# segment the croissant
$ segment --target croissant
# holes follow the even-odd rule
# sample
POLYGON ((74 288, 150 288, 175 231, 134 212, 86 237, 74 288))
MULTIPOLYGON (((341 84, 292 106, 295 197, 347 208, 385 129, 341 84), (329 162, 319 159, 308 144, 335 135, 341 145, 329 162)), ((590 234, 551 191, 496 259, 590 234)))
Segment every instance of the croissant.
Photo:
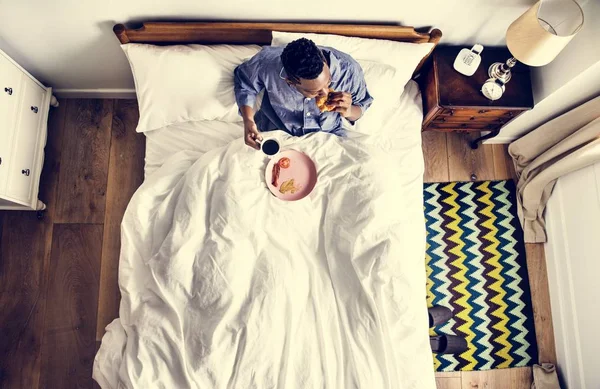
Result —
POLYGON ((327 102, 329 98, 329 96, 334 90, 330 88, 329 90, 329 94, 324 96, 321 96, 316 98, 316 102, 317 106, 321 112, 326 112, 331 111, 335 108, 332 106, 327 105, 327 102))

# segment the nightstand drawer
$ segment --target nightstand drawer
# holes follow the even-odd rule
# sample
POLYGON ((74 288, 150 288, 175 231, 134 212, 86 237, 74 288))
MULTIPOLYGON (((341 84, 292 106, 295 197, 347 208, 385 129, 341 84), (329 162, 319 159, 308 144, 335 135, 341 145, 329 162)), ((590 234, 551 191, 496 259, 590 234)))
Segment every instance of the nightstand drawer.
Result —
POLYGON ((433 119, 432 123, 472 123, 495 124, 504 124, 511 119, 504 119, 503 117, 497 118, 499 117, 475 116, 457 116, 443 115, 439 115, 433 119))
POLYGON ((433 130, 452 131, 456 130, 461 131, 479 131, 484 130, 488 131, 495 130, 501 128, 503 124, 499 123, 494 123, 468 122, 470 123, 462 122, 458 123, 452 122, 436 122, 434 121, 428 125, 425 129, 428 130, 433 130))
POLYGON ((470 117, 483 118, 502 118, 510 120, 514 116, 514 112, 510 110, 496 109, 492 109, 462 108, 458 108, 450 109, 446 108, 442 110, 441 115, 445 116, 458 117, 462 118, 464 120, 465 117, 470 118, 470 117))

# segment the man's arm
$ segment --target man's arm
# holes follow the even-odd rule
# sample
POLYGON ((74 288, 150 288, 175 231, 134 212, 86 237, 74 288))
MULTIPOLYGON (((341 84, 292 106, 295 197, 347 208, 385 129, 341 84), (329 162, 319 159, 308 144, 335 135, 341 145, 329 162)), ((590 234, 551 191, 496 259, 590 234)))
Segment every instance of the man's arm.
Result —
POLYGON ((254 107, 257 96, 264 87, 259 75, 259 70, 261 58, 261 53, 258 53, 249 60, 238 66, 234 71, 234 91, 237 104, 240 109, 240 114, 244 115, 241 109, 243 106, 254 107))
POLYGON ((353 122, 357 120, 362 116, 363 112, 362 108, 361 107, 356 105, 352 105, 350 109, 349 116, 346 116, 346 119, 353 122))
POLYGON ((264 87, 258 72, 260 64, 260 52, 251 59, 237 67, 234 72, 234 91, 240 114, 243 118, 244 126, 244 138, 246 145, 259 150, 259 146, 256 141, 262 139, 254 121, 254 107, 257 96, 264 87))
POLYGON ((349 117, 348 120, 355 121, 359 119, 370 106, 373 102, 373 98, 368 91, 362 68, 355 60, 352 64, 354 69, 352 79, 351 87, 352 103, 357 112, 357 115, 354 119, 349 117))
POLYGON ((257 149, 261 149, 257 142, 257 140, 262 140, 262 137, 259 132, 254 119, 254 111, 252 107, 246 105, 240 106, 240 112, 243 118, 244 128, 244 139, 246 144, 251 147, 257 149))
POLYGON ((254 122, 254 115, 255 113, 253 108, 249 106, 245 105, 244 105, 240 107, 240 113, 243 118, 243 122, 250 121, 254 122))
POLYGON ((340 92, 335 92, 330 95, 328 103, 335 107, 334 111, 339 113, 349 121, 354 122, 360 118, 373 102, 373 98, 369 94, 362 69, 356 61, 352 60, 349 64, 350 68, 350 76, 349 84, 346 91, 340 92))

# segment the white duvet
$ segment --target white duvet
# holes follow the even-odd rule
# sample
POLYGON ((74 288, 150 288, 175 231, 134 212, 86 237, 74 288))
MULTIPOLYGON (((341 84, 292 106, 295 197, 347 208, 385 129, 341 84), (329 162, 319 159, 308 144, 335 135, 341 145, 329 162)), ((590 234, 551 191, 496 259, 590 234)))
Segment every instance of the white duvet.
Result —
POLYGON ((263 180, 266 158, 245 146, 240 138, 208 152, 186 151, 171 156, 148 177, 132 199, 123 220, 119 281, 122 297, 120 317, 109 325, 94 363, 94 377, 103 388, 369 388, 435 388, 432 357, 428 340, 424 255, 425 243, 422 189, 423 162, 420 146, 420 106, 412 102, 403 107, 401 125, 385 126, 375 135, 344 138, 319 133, 296 139, 280 132, 272 133, 287 147, 305 152, 316 162, 319 182, 309 197, 297 202, 283 202, 270 195, 263 180))

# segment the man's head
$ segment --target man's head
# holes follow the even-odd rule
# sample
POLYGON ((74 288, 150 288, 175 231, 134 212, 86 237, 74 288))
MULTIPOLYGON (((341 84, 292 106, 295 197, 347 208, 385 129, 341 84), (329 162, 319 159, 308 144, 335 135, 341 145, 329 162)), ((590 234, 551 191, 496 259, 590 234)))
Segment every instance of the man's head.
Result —
POLYGON ((285 47, 281 55, 281 59, 285 70, 287 74, 286 79, 289 85, 293 85, 303 95, 310 98, 327 95, 331 81, 331 75, 330 70, 324 55, 314 42, 305 38, 301 38, 290 43, 285 47))

